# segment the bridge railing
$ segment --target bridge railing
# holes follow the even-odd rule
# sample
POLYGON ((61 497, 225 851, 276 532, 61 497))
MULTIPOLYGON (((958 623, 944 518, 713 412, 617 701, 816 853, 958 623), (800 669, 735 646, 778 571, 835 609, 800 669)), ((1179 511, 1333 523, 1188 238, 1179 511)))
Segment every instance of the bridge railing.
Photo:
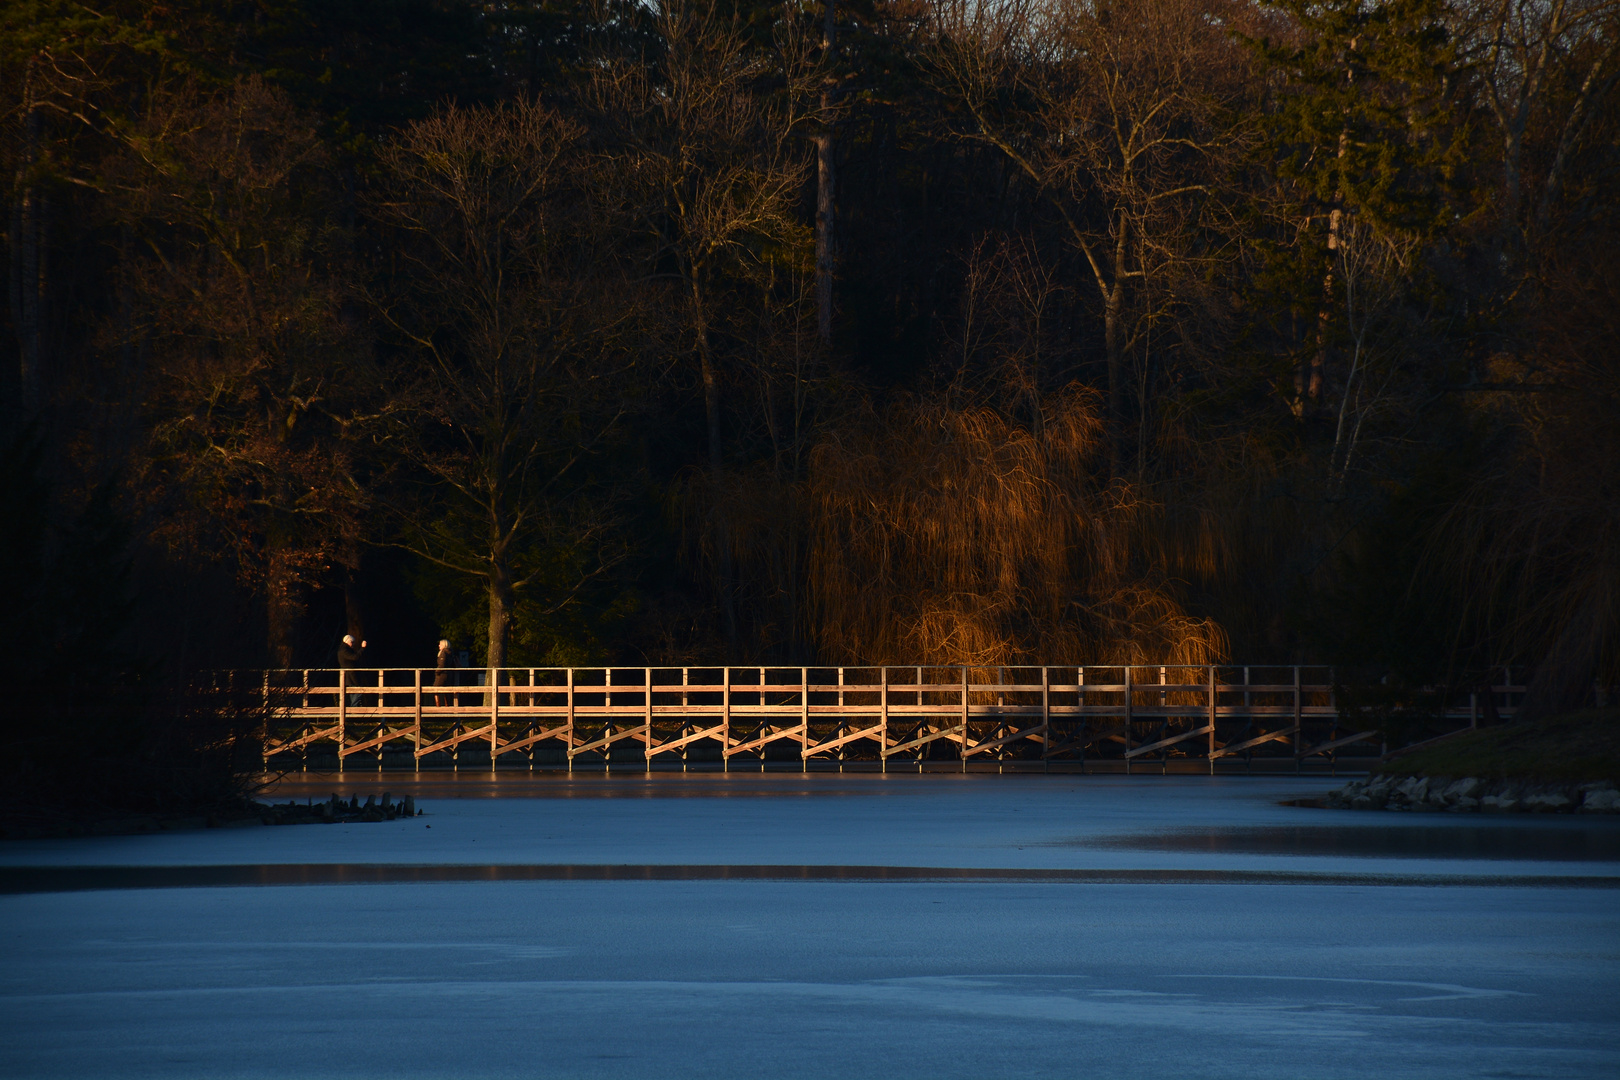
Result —
MULTIPOLYGON (((877 764, 981 761, 1102 762, 1167 769, 1172 761, 1262 765, 1319 763, 1354 767, 1384 752, 1381 731, 1347 726, 1337 703, 1332 669, 1317 666, 1143 665, 984 667, 910 665, 878 667, 631 667, 456 669, 302 669, 227 673, 235 684, 261 687, 271 718, 263 735, 266 766, 293 767, 335 755, 339 769, 358 754, 380 768, 386 760, 461 762, 469 754, 496 764, 590 764, 718 761, 728 768, 734 759, 877 764)), ((1510 717, 1524 691, 1505 671, 1503 683, 1490 688, 1489 709, 1478 694, 1441 712, 1428 736, 1472 726, 1487 712, 1510 717)))

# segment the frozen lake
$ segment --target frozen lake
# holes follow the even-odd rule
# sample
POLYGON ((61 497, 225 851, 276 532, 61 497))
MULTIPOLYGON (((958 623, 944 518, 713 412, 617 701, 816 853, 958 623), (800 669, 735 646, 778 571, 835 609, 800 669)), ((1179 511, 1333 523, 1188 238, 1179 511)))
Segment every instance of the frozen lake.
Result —
POLYGON ((1333 781, 1224 778, 822 776, 486 779, 349 775, 282 786, 274 798, 414 790, 428 814, 408 822, 0 843, 0 1076, 807 1077, 1609 1077, 1620 1070, 1620 821, 1333 812, 1278 805, 1333 781), (203 881, 376 881, 243 887, 196 884, 203 881))

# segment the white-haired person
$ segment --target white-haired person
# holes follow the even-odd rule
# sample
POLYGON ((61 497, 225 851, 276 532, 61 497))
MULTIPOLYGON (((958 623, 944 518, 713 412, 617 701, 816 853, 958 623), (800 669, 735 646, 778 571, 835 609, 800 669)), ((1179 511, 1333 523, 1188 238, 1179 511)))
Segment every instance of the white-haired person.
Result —
MULTIPOLYGON (((337 655, 339 669, 347 672, 358 667, 369 642, 362 640, 357 643, 353 634, 345 634, 339 644, 337 655)), ((347 696, 348 707, 358 707, 362 705, 361 695, 353 692, 352 687, 347 696)))

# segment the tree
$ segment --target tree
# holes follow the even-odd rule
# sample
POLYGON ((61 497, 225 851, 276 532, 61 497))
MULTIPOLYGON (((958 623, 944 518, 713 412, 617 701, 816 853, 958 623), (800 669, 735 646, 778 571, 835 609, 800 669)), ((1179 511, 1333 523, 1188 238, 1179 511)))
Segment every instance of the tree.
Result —
POLYGON ((796 218, 796 203, 808 171, 801 140, 808 122, 815 70, 808 45, 791 21, 783 22, 770 50, 754 45, 741 22, 707 0, 670 0, 645 13, 646 37, 639 52, 622 46, 595 59, 584 93, 596 134, 604 143, 612 198, 642 242, 641 253, 648 272, 678 284, 682 331, 697 362, 704 402, 711 512, 710 531, 724 633, 729 650, 735 652, 738 638, 724 501, 723 376, 715 329, 727 294, 769 279, 772 266, 806 246, 806 231, 796 218))
POLYGON ((1498 220, 1511 249, 1521 248, 1527 237, 1538 238, 1546 232, 1574 153, 1620 74, 1620 5, 1611 0, 1475 0, 1461 5, 1460 35, 1482 82, 1484 103, 1500 138, 1500 184, 1498 220), (1526 221, 1520 213, 1525 181, 1527 137, 1534 137, 1532 122, 1550 103, 1557 112, 1549 120, 1551 152, 1542 156, 1544 171, 1536 177, 1541 190, 1535 211, 1526 221), (1570 92, 1560 93, 1560 83, 1570 76, 1570 92))
MULTIPOLYGON (((1033 185, 1059 217, 1063 237, 1079 255, 1090 296, 1101 314, 1110 451, 1115 475, 1122 474, 1127 404, 1132 396, 1127 367, 1151 335, 1165 303, 1178 302, 1169 281, 1214 254, 1209 237, 1198 234, 1221 201, 1219 179, 1233 167, 1245 138, 1238 106, 1244 91, 1243 64, 1222 27, 1225 6, 1202 3, 1090 3, 1079 0, 993 4, 942 3, 934 9, 938 36, 930 59, 936 81, 966 113, 959 137, 991 143, 1033 185)), ((1138 394, 1140 408, 1148 408, 1147 395, 1138 394)))
POLYGON ((378 438, 403 468, 387 504, 401 545, 438 567, 483 581, 488 601, 487 665, 505 667, 516 606, 527 600, 553 611, 575 601, 583 584, 607 571, 618 557, 594 459, 631 405, 623 393, 638 350, 636 285, 620 276, 600 210, 591 199, 598 177, 588 166, 582 129, 543 105, 524 103, 492 107, 448 108, 406 127, 378 152, 382 171, 370 208, 393 259, 373 297, 395 354, 388 361, 389 406, 378 438))
POLYGON ((203 551, 217 543, 234 556, 241 574, 266 590, 272 660, 292 666, 302 587, 355 548, 358 508, 365 498, 353 468, 353 444, 346 439, 364 395, 367 343, 358 321, 345 308, 346 239, 334 223, 324 170, 324 148, 309 123, 280 92, 251 77, 217 92, 191 85, 155 96, 142 117, 110 128, 123 150, 106 168, 112 210, 129 243, 122 275, 139 314, 113 334, 148 356, 143 417, 149 436, 140 482, 150 495, 161 535, 203 551))

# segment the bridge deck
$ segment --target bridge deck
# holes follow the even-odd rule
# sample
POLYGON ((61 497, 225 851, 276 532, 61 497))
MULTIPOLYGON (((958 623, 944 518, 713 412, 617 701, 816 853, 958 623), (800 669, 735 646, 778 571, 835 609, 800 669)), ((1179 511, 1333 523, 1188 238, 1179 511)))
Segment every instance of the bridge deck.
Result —
MULTIPOLYGON (((566 763, 641 759, 649 770, 659 755, 729 764, 735 758, 814 761, 922 762, 926 760, 1067 761, 1113 759, 1126 767, 1191 758, 1214 764, 1224 758, 1369 763, 1385 750, 1382 732, 1346 727, 1337 705, 1331 669, 1314 667, 1132 665, 1107 667, 583 668, 289 670, 229 673, 234 682, 261 688, 274 717, 263 734, 266 766, 289 766, 335 753, 340 768, 353 755, 370 754, 377 765, 406 751, 415 762, 441 754, 458 761, 464 749, 488 755, 489 762, 566 763)), ((1440 715, 1430 735, 1472 727, 1486 711, 1510 716, 1524 688, 1509 681, 1491 688, 1488 707, 1477 694, 1440 715)))

